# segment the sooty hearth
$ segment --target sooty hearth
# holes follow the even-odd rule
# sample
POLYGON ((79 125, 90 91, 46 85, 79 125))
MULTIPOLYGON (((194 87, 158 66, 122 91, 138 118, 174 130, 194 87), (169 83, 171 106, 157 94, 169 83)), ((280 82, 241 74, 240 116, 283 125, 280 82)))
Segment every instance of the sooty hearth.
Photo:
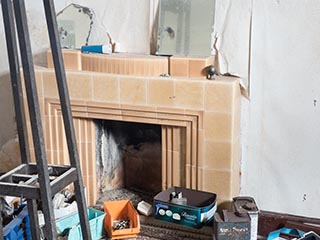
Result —
POLYGON ((161 170, 162 166, 161 159, 161 126, 159 125, 137 123, 120 121, 100 120, 95 120, 96 128, 96 152, 98 185, 100 194, 104 194, 106 191, 122 188, 133 189, 144 192, 155 193, 161 191, 161 170))

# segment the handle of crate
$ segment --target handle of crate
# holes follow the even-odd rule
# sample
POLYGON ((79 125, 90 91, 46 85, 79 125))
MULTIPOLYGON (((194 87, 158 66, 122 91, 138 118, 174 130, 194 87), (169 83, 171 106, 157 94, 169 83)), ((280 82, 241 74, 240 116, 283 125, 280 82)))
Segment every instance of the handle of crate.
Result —
POLYGON ((280 229, 269 233, 267 240, 271 240, 275 239, 279 237, 281 233, 288 234, 296 235, 300 237, 303 237, 304 233, 304 232, 301 231, 296 229, 286 228, 282 228, 280 229))

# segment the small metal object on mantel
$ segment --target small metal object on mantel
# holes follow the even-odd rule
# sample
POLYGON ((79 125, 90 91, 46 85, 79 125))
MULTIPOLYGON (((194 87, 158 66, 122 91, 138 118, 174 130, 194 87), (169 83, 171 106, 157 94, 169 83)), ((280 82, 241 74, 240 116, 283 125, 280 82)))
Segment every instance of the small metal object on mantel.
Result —
POLYGON ((208 80, 215 80, 215 76, 217 72, 215 67, 212 65, 208 65, 210 66, 207 66, 204 70, 206 77, 208 80))

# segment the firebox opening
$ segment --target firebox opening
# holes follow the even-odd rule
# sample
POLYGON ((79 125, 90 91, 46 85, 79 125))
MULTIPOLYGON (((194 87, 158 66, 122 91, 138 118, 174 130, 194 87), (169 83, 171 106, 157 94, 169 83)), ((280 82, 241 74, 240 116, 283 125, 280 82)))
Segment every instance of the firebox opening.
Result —
POLYGON ((162 175, 161 150, 161 125, 105 120, 95 120, 96 128, 96 149, 97 171, 98 183, 100 194, 103 194, 110 190, 123 188, 155 194, 161 191, 162 187, 161 180, 162 175))

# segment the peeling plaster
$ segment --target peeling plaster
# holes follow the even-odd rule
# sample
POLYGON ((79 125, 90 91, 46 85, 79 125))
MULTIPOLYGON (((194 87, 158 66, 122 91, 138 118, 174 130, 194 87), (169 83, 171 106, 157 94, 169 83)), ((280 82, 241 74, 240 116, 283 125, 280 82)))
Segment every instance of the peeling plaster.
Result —
POLYGON ((221 74, 241 77, 241 84, 245 91, 249 91, 250 47, 251 25, 252 5, 251 0, 241 0, 237 1, 227 0, 216 0, 216 17, 214 30, 215 30, 214 36, 216 37, 214 48, 216 49, 218 61, 218 68, 221 74))

